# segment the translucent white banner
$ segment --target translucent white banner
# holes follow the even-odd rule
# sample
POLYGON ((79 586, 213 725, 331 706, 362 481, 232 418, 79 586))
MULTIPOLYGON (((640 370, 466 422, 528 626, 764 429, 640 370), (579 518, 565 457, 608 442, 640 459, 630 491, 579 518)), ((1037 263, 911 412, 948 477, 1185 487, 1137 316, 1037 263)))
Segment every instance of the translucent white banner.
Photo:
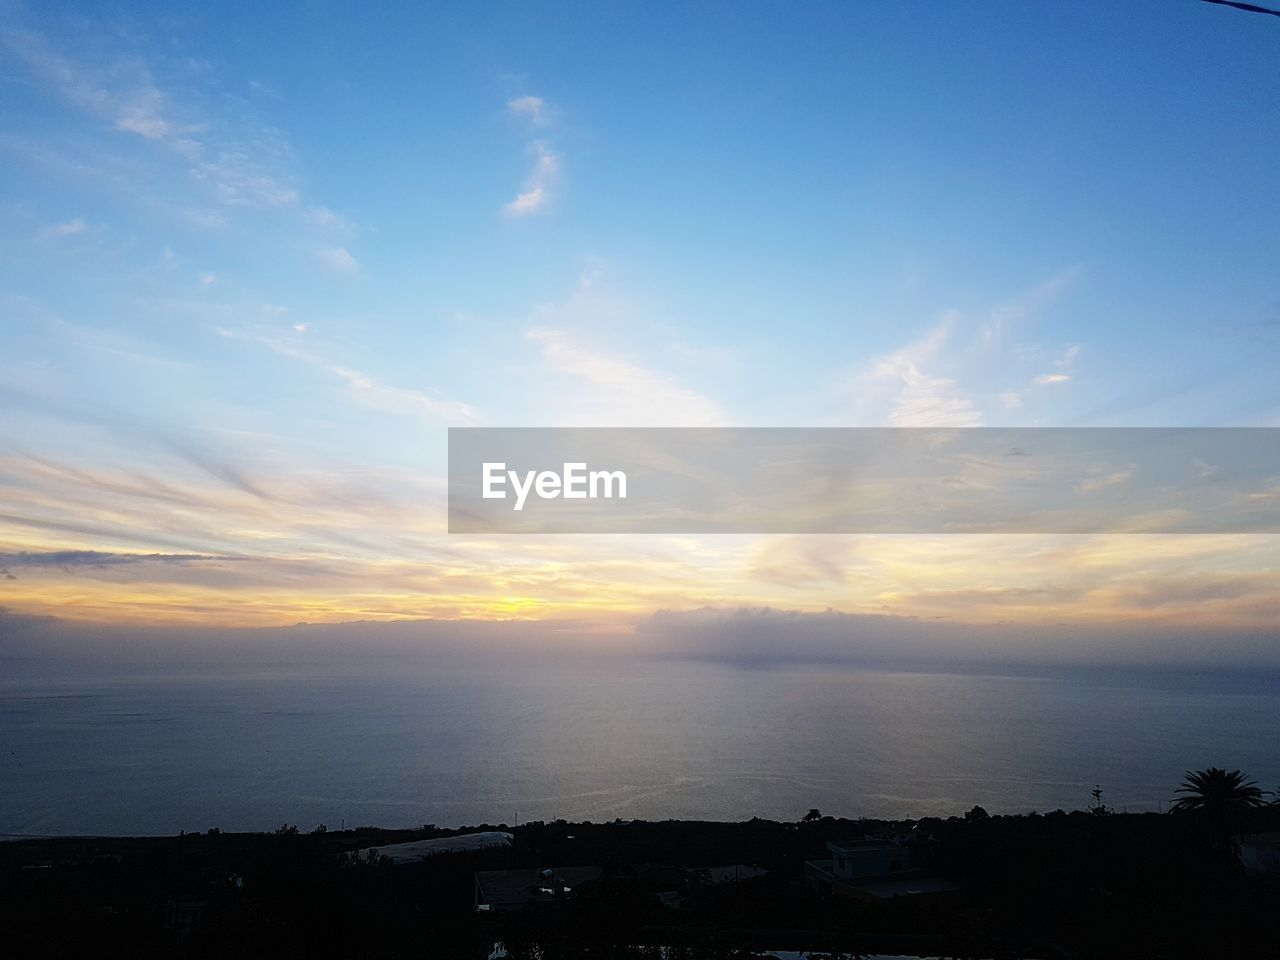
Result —
POLYGON ((1207 533, 1280 532, 1280 429, 1268 428, 713 428, 667 429, 551 428, 542 429, 456 428, 449 430, 449 530, 454 533, 1207 533))

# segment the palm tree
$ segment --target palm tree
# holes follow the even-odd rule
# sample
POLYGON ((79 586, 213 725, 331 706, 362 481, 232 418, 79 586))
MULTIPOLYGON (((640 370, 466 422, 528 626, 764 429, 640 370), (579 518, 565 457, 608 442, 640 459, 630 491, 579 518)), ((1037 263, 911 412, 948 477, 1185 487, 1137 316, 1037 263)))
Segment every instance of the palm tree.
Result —
POLYGON ((1229 772, 1221 768, 1212 767, 1205 770, 1186 773, 1182 787, 1175 792, 1185 795, 1172 800, 1171 811, 1201 813, 1209 818, 1215 826, 1224 849, 1230 849, 1230 830, 1233 820, 1247 810, 1264 805, 1264 793, 1257 785, 1239 770, 1229 772))

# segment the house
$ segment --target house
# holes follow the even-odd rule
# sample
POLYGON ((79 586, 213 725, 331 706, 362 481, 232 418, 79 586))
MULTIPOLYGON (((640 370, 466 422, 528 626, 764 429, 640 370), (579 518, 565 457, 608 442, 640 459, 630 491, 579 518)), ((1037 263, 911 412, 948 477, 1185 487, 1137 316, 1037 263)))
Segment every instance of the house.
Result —
POLYGON ((707 885, 716 886, 753 879, 767 875, 768 871, 757 866, 744 864, 733 864, 731 865, 694 868, 691 872, 699 881, 707 885))
POLYGON ((370 847, 369 852, 379 857, 384 857, 397 864, 421 861, 433 856, 446 853, 470 852, 498 847, 510 846, 514 839, 512 833, 501 831, 485 831, 445 837, 370 847))
POLYGON ((179 938, 185 938, 201 926, 208 908, 208 901, 202 897, 190 895, 178 895, 167 900, 165 904, 165 928, 174 931, 179 938))
POLYGON ((826 845, 831 859, 807 861, 804 866, 804 876, 810 887, 820 894, 842 896, 874 902, 906 897, 930 897, 950 893, 958 889, 957 885, 912 867, 908 848, 897 840, 884 837, 864 837, 854 840, 831 842, 826 845))
POLYGON ((1241 865, 1250 872, 1280 877, 1280 832, 1268 832, 1240 835, 1233 838, 1241 865))
POLYGON ((864 837, 854 840, 827 843, 826 847, 832 856, 829 869, 833 877, 843 880, 899 874, 910 869, 909 851, 903 844, 895 840, 882 837, 864 837))
POLYGON ((583 885, 600 880, 601 868, 592 866, 484 871, 475 872, 474 902, 476 911, 528 910, 555 904, 572 895, 583 885))

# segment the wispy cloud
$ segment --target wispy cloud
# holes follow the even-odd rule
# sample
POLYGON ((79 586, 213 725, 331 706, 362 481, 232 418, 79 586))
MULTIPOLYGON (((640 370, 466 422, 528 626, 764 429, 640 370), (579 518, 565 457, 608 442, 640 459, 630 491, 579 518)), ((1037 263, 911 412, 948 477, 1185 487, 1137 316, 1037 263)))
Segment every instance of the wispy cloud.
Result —
POLYGON ((955 318, 950 314, 918 341, 891 354, 877 358, 872 363, 873 374, 876 378, 901 385, 888 420, 890 425, 898 427, 968 427, 981 425, 982 417, 973 405, 971 394, 952 379, 928 372, 925 367, 938 357, 950 334, 955 318))
POLYGON ((1132 472, 1128 470, 1122 470, 1094 477, 1089 477, 1075 485, 1076 493, 1091 493, 1123 484, 1131 478, 1132 472))
POLYGON ((137 58, 116 58, 103 65, 91 66, 80 63, 54 50, 40 34, 27 30, 10 30, 3 33, 3 41, 10 54, 69 103, 100 116, 118 130, 186 149, 194 144, 187 137, 193 127, 175 119, 172 105, 154 81, 148 67, 137 58))
POLYGON ((284 182, 266 168, 262 160, 252 158, 244 147, 234 146, 220 150, 214 158, 199 162, 191 168, 191 174, 197 181, 208 184, 221 202, 231 206, 287 207, 297 204, 300 196, 298 190, 284 182))
POLYGON ((583 418, 595 425, 624 426, 713 426, 727 424, 727 417, 714 402, 667 375, 644 367, 628 360, 596 351, 576 340, 562 329, 534 328, 525 333, 527 338, 541 347, 544 358, 555 372, 574 378, 590 390, 590 396, 573 404, 581 412, 573 418, 575 425, 583 425, 583 418))
POLYGON ((332 270, 341 273, 356 273, 359 269, 359 265, 355 258, 344 246, 324 247, 316 251, 316 256, 321 263, 332 270))
POLYGON ((521 192, 503 208, 505 214, 512 217, 521 217, 537 213, 546 209, 552 198, 552 189, 559 176, 560 170, 560 160, 556 153, 543 141, 537 141, 529 147, 535 159, 534 168, 523 184, 521 192))
MULTIPOLYGON (((335 362, 278 338, 222 330, 223 334, 232 338, 247 337, 266 346, 278 354, 301 362, 335 377, 348 386, 360 402, 373 408, 402 415, 421 416, 425 415, 435 420, 461 425, 473 424, 479 419, 477 411, 471 405, 461 401, 452 400, 421 390, 391 385, 340 362, 335 362)), ((306 329, 306 324, 296 324, 291 328, 300 333, 306 329)))
MULTIPOLYGON (((293 151, 280 132, 244 116, 240 111, 216 110, 216 98, 189 93, 181 80, 159 81, 149 63, 136 53, 117 53, 97 47, 75 53, 55 48, 41 33, 29 30, 10 30, 0 34, 0 43, 47 91, 70 106, 105 122, 111 129, 165 147, 175 155, 180 173, 207 190, 216 202, 233 207, 289 208, 299 204, 301 197, 286 171, 293 151)), ((205 220, 218 220, 218 214, 198 212, 205 220)), ((169 201, 148 196, 148 203, 164 205, 169 201)))
POLYGON ((1039 386, 1048 386, 1069 383, 1072 379, 1072 375, 1066 371, 1070 370, 1081 353, 1081 345, 1073 344, 1066 347, 1058 358, 1053 362, 1058 372, 1050 372, 1039 375, 1034 378, 1033 383, 1039 386))
MULTIPOLYGON (((838 389, 849 394, 857 419, 868 425, 885 424, 902 427, 967 427, 984 425, 992 417, 1025 407, 1032 384, 992 384, 992 378, 1043 355, 1040 348, 1012 343, 1012 334, 1073 283, 1081 270, 1075 267, 1060 272, 982 315, 967 314, 955 309, 948 310, 920 337, 894 351, 873 357, 838 389)), ((1049 382, 1063 382, 1071 378, 1066 370, 1080 353, 1079 345, 1067 346, 1049 382)), ((840 423, 848 423, 848 414, 841 414, 840 423)))
POLYGON ((989 345, 999 346, 1007 340, 1011 331, 1027 318, 1033 315, 1058 297, 1077 281, 1082 272, 1082 266, 1076 265, 1055 274, 1019 296, 1000 305, 991 312, 982 328, 981 339, 989 345))
POLYGON ((82 218, 75 218, 66 222, 51 225, 40 232, 40 239, 55 239, 81 235, 87 232, 89 228, 87 223, 82 218))
POLYGON ((527 341, 539 346, 546 370, 553 378, 543 396, 551 399, 545 414, 569 426, 724 426, 731 420, 718 403, 680 381, 676 376, 655 367, 662 362, 650 358, 642 360, 617 347, 600 343, 597 332, 604 327, 624 329, 638 325, 635 306, 610 288, 607 263, 593 259, 566 298, 537 306, 524 336, 527 341))
POLYGON ((353 233, 357 231, 357 226, 346 216, 325 206, 315 205, 307 209, 305 216, 307 222, 317 227, 328 228, 341 233, 353 233))
POLYGON ((56 550, 52 551, 27 551, 0 553, 0 569, 7 570, 14 568, 54 568, 67 572, 84 567, 96 568, 126 564, 145 563, 170 563, 179 564, 216 558, 207 555, 190 554, 125 553, 90 550, 56 550))
POLYGON ((525 95, 508 101, 508 110, 512 115, 524 118, 536 125, 543 125, 549 122, 549 111, 546 103, 542 98, 530 95, 525 95))

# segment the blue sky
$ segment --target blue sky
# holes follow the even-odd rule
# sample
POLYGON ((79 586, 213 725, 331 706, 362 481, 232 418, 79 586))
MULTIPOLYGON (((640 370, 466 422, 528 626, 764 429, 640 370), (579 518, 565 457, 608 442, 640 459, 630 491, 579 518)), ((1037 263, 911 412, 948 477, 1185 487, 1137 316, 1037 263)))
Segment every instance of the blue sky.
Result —
MULTIPOLYGON (((428 572, 468 551, 476 580, 485 580, 484 545, 445 539, 439 501, 447 425, 1024 425, 1280 425, 1274 354, 1280 335, 1280 81, 1276 22, 1193 0, 955 4, 887 2, 854 4, 530 5, 455 6, 229 5, 5 5, 1 76, 0 432, 11 504, 0 537, 11 555, 72 550, 251 556, 273 564, 411 562, 428 572), (355 546, 336 531, 385 529, 414 535, 355 546)), ((45 611, 77 602, 59 581, 56 603, 31 570, 0 604, 45 611)), ((343 615, 487 610, 479 600, 413 606, 402 583, 387 608, 355 602, 343 615)), ((614 565, 636 545, 602 545, 580 577, 609 605, 614 565)), ((687 602, 760 599, 757 581, 728 572, 719 591, 687 602)), ((177 594, 194 561, 173 562, 148 590, 177 594)), ((720 547, 692 571, 727 568, 758 545, 720 547)), ((529 568, 568 570, 554 545, 527 549, 529 568)), ((671 602, 671 592, 616 601, 630 610, 671 602)), ((537 607, 547 586, 526 581, 519 599, 537 607)), ((111 614, 110 584, 82 614, 111 614)), ((648 545, 667 559, 688 545, 648 545)))

